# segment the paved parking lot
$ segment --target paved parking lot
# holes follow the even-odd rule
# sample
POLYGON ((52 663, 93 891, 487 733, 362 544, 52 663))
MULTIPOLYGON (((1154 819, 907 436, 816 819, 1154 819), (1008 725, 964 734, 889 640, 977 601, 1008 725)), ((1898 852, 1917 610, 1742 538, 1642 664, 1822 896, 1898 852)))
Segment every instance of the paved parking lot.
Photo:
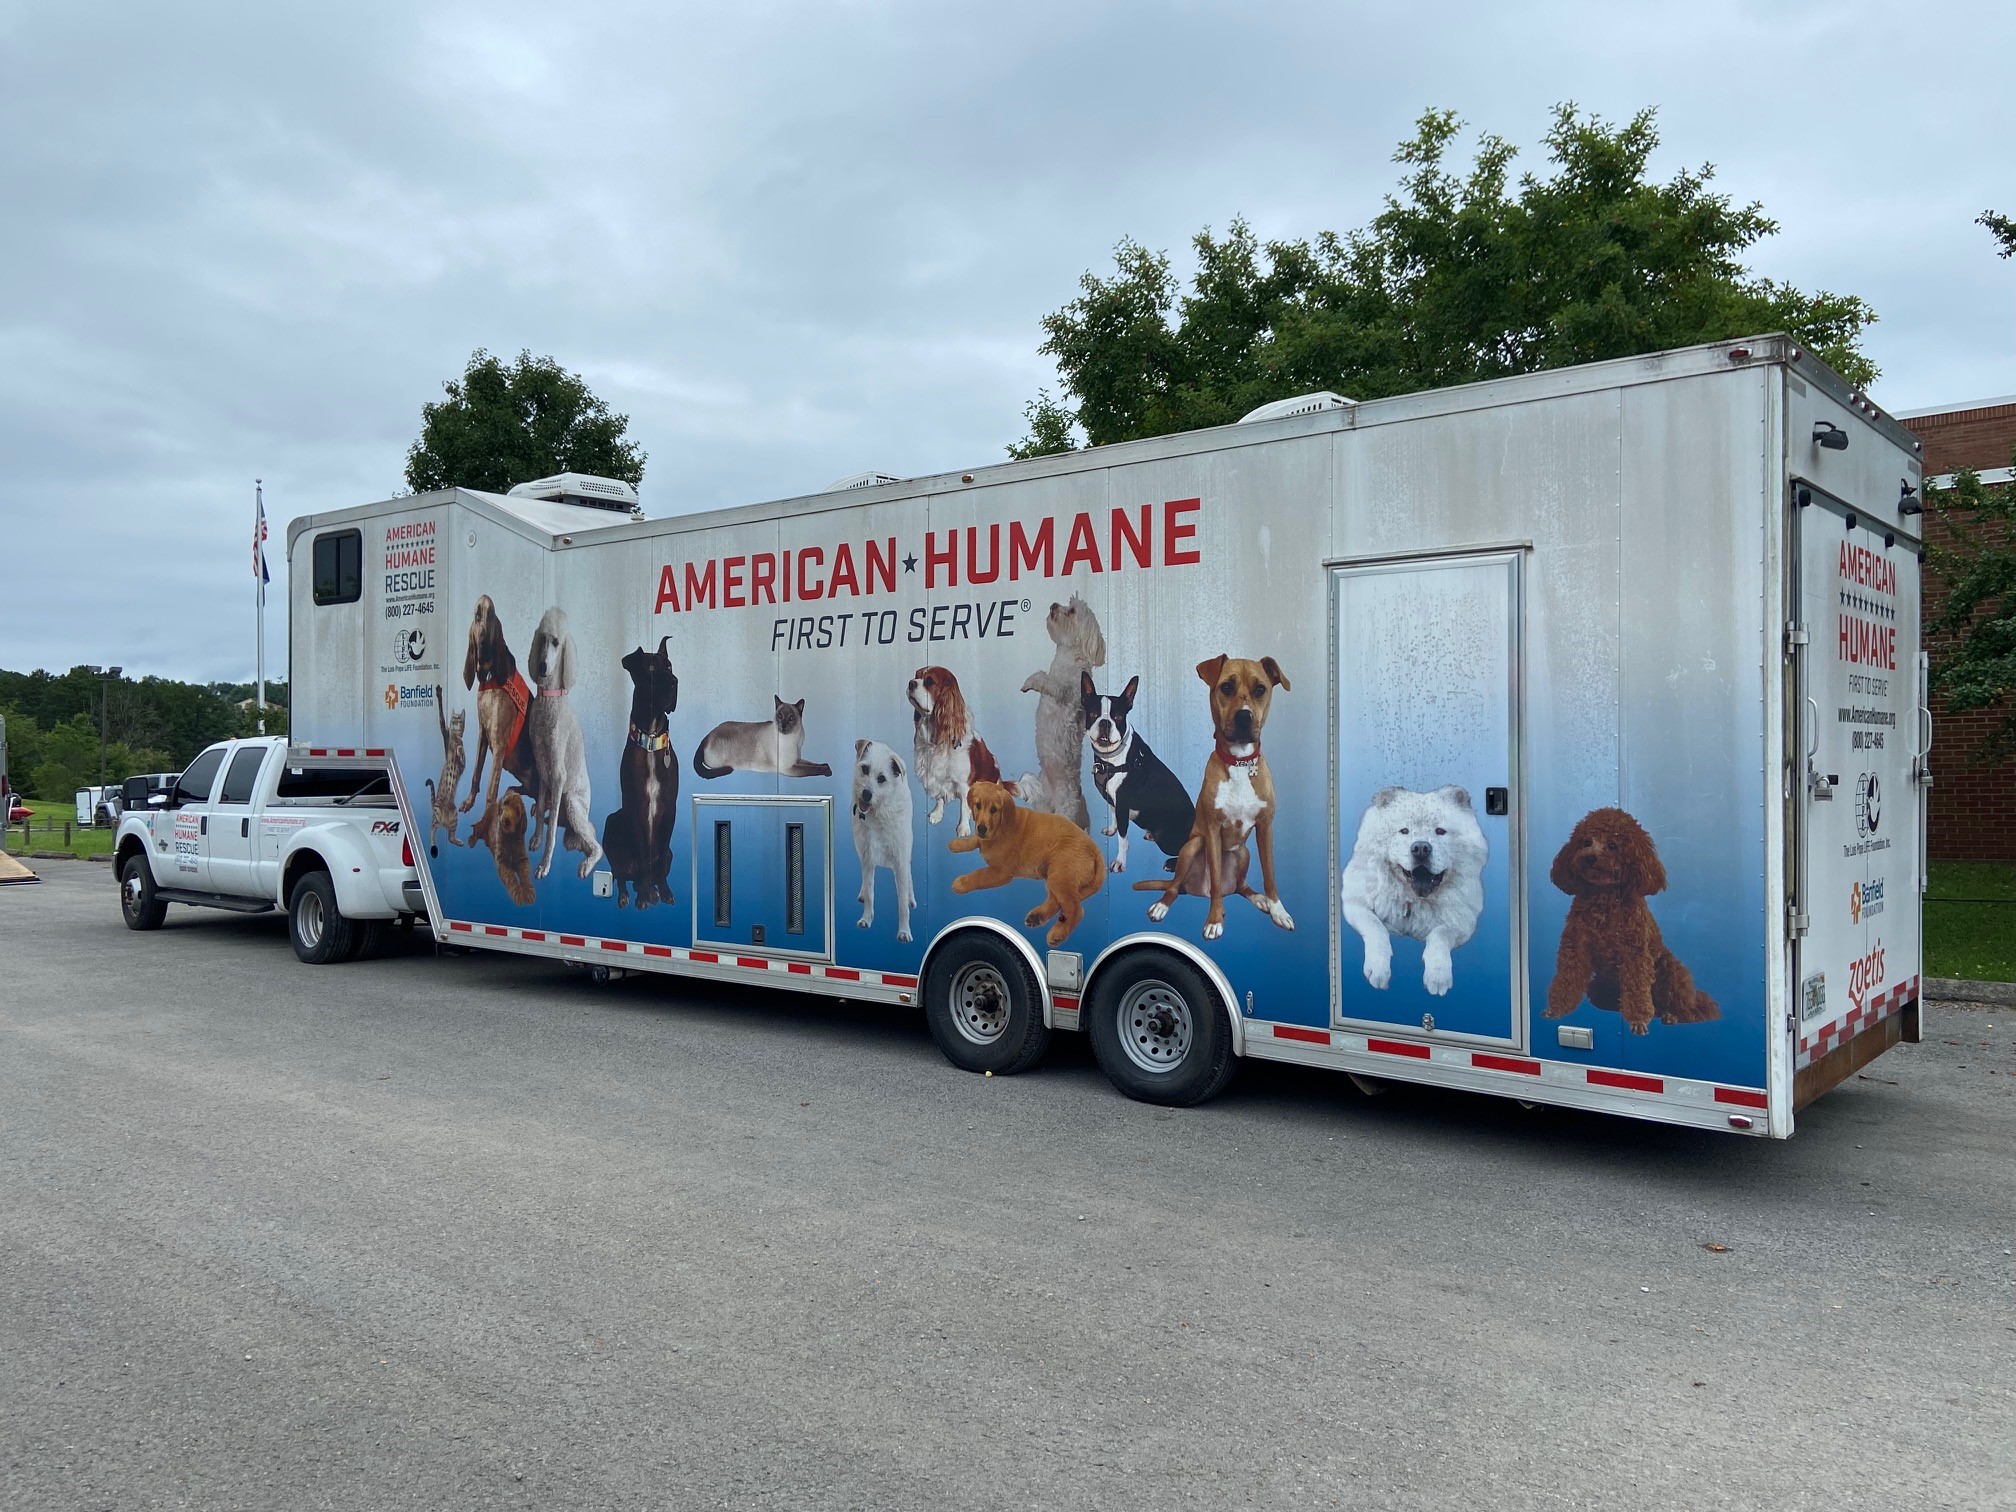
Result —
POLYGON ((1072 1036, 1031 1076, 982 1080, 952 1071, 910 1014, 644 980, 596 989, 574 972, 492 957, 436 959, 420 941, 386 959, 315 971, 294 962, 279 921, 176 910, 158 935, 123 930, 106 867, 42 862, 43 885, 0 890, 0 1498, 6 1508, 837 1507, 1975 1508, 2016 1505, 2016 1012, 1941 1009, 1927 1043, 1893 1052, 1807 1114, 1790 1144, 1712 1136, 1419 1091, 1366 1099, 1338 1077, 1254 1064, 1210 1107, 1174 1113, 1119 1098, 1072 1036))

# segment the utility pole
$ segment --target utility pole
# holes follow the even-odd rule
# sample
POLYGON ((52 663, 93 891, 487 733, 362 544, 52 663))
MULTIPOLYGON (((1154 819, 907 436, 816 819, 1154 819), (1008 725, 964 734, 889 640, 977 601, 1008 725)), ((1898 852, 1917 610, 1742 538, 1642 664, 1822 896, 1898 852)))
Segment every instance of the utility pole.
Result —
POLYGON ((109 711, 109 684, 120 676, 123 670, 119 665, 102 668, 94 665, 87 669, 101 677, 101 733, 100 788, 105 785, 106 776, 109 711))

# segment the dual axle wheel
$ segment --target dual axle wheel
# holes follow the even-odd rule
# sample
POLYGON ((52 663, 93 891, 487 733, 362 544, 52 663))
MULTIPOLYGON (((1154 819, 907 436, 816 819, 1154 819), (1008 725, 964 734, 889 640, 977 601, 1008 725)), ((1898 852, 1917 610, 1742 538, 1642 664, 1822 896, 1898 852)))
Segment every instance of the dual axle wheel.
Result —
MULTIPOLYGON (((1218 994, 1195 966, 1172 954, 1150 949, 1129 954, 1101 973, 1079 1011, 1101 1069, 1122 1092, 1139 1100, 1171 1106, 1192 1106, 1220 1092, 1237 1067, 1225 1010, 1218 994)), ((968 1071, 1013 1074, 1033 1067, 1049 1046, 1050 1030, 1042 1023, 1041 990, 1025 956, 1003 937, 975 931, 949 940, 934 953, 920 986, 927 1022, 936 1044, 952 1063, 968 1071)))

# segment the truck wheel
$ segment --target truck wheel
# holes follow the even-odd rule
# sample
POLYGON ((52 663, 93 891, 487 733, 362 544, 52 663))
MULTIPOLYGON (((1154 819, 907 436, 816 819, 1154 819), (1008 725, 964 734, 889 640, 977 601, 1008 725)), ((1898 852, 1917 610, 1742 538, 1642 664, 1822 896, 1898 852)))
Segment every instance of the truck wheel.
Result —
POLYGON ((1218 1094, 1238 1068, 1222 1000, 1202 973, 1180 957, 1157 951, 1144 951, 1125 957, 1102 972, 1085 1012, 1095 1057, 1110 1081, 1130 1098, 1167 1106, 1193 1106, 1218 1094))
POLYGON ((373 959, 384 952, 391 937, 392 920, 371 920, 362 922, 356 927, 357 942, 352 956, 357 959, 373 959))
POLYGON ((297 958, 310 965, 335 964, 351 959, 362 942, 359 927, 340 913, 331 879, 326 871, 317 870, 304 873, 296 882, 289 899, 290 938, 297 958))
POLYGON ((1033 1068, 1048 1048, 1050 1031, 1043 1023, 1040 990, 1025 958, 1009 942, 989 933, 974 931, 951 940, 934 954, 921 989, 929 1032, 946 1058, 961 1069, 1007 1075, 1033 1068))
POLYGON ((145 855, 130 856, 120 871, 120 892, 122 915, 128 928, 137 931, 155 930, 162 925, 168 904, 157 896, 150 866, 145 855))

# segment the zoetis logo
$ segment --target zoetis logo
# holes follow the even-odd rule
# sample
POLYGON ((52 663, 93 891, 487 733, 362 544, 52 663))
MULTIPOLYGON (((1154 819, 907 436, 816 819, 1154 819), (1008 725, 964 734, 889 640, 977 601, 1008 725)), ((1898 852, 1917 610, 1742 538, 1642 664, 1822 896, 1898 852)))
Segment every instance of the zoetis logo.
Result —
POLYGON ((1856 1009, 1862 1008, 1870 991, 1885 981, 1884 949, 1880 941, 1870 952, 1850 965, 1849 998, 1856 1009))
POLYGON ((1859 923, 1883 912, 1886 887, 1886 880, 1881 878, 1855 884, 1851 887, 1850 902, 1851 923, 1859 923))

